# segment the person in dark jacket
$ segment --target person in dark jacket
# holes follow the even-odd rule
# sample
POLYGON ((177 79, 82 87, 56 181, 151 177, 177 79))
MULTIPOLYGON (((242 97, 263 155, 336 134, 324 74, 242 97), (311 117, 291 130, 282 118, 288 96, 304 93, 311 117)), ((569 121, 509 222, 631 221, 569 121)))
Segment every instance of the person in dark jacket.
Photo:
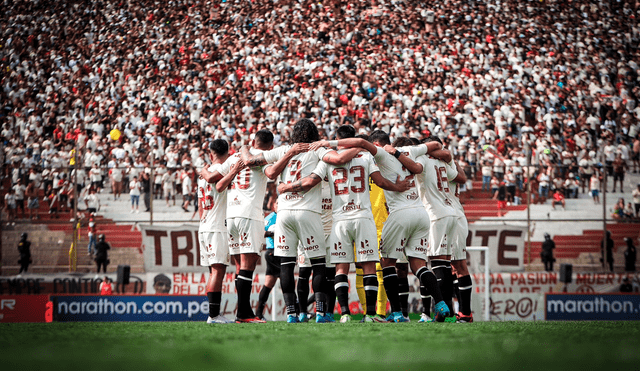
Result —
POLYGON ((613 272, 613 254, 614 242, 611 236, 611 232, 606 230, 606 241, 604 238, 601 243, 601 252, 602 256, 601 261, 603 264, 603 269, 608 265, 611 272, 613 272))
POLYGON ((548 233, 545 233, 544 236, 545 240, 542 244, 541 259, 545 267, 545 271, 549 272, 553 271, 553 264, 555 261, 553 254, 553 249, 555 249, 555 244, 548 233))
POLYGON ((627 237, 625 241, 627 244, 627 248, 624 253, 625 263, 625 272, 635 272, 635 267, 637 255, 636 247, 634 245, 632 239, 627 237))
POLYGON ((105 241, 105 235, 100 233, 95 249, 96 250, 95 257, 95 261, 97 265, 97 273, 99 273, 102 265, 103 269, 103 272, 106 273, 106 270, 109 263, 108 255, 107 251, 110 249, 110 245, 105 241))
POLYGON ((31 243, 27 240, 28 236, 27 233, 22 233, 21 238, 18 244, 18 250, 20 255, 20 259, 18 262, 21 267, 19 273, 26 273, 31 262, 31 258, 30 247, 31 243))

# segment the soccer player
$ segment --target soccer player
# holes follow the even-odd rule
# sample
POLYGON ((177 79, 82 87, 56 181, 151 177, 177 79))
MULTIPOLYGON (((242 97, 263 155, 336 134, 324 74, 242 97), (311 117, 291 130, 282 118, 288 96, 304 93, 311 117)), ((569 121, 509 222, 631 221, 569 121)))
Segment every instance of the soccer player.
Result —
MULTIPOLYGON (((206 286, 209 305, 209 317, 206 323, 229 323, 234 322, 220 315, 221 288, 224 275, 229 259, 228 241, 224 222, 226 215, 226 206, 227 186, 222 187, 220 192, 217 191, 215 183, 209 183, 201 175, 197 182, 197 192, 199 207, 200 224, 198 232, 201 255, 201 265, 209 267, 210 274, 206 286)), ((208 152, 212 165, 208 170, 201 171, 204 173, 219 170, 221 165, 228 157, 228 145, 226 141, 218 139, 210 143, 208 152)), ((243 163, 237 163, 231 173, 237 174, 242 168, 243 163)))
MULTIPOLYGON (((451 301, 453 294, 453 280, 450 263, 451 255, 451 245, 449 240, 453 235, 458 216, 451 200, 452 192, 449 186, 449 180, 458 183, 463 183, 467 180, 464 172, 460 172, 440 159, 424 156, 422 146, 415 147, 402 147, 395 149, 384 147, 395 155, 398 151, 421 155, 414 161, 407 156, 399 156, 400 162, 414 174, 420 174, 415 177, 420 197, 430 217, 429 252, 432 268, 438 280, 438 285, 446 303, 447 309, 446 314, 442 309, 441 303, 436 305, 436 321, 443 321, 449 314, 448 308, 452 308, 451 301)), ((440 141, 436 136, 431 141, 440 141)), ((448 162, 453 158, 449 157, 448 162)))
MULTIPOLYGON (((438 288, 436 277, 426 266, 429 232, 429 216, 419 198, 413 175, 396 159, 406 154, 396 151, 393 156, 384 150, 382 146, 390 144, 389 137, 385 132, 378 130, 372 133, 370 138, 373 144, 359 139, 346 139, 338 141, 338 145, 347 147, 359 146, 370 152, 374 157, 382 175, 387 180, 401 177, 409 180, 409 188, 401 193, 386 189, 384 193, 389 211, 389 216, 383 227, 380 241, 381 261, 385 289, 390 303, 392 312, 388 319, 397 322, 407 322, 408 320, 402 311, 402 307, 400 303, 398 275, 396 269, 396 262, 407 257, 412 270, 423 286, 428 287, 435 294, 438 303, 442 302, 442 298, 438 288)), ((427 152, 442 149, 439 143, 434 142, 426 145, 427 152)), ((438 307, 445 313, 444 307, 441 303, 438 307)), ((410 139, 407 144, 411 144, 410 139)))
MULTIPOLYGON (((275 255, 281 257, 281 273, 280 280, 287 311, 287 322, 296 324, 300 320, 295 314, 296 302, 294 270, 298 254, 298 244, 308 255, 312 266, 313 276, 312 285, 316 302, 316 322, 332 322, 332 316, 326 313, 326 296, 322 290, 325 284, 326 264, 326 251, 322 229, 321 212, 322 188, 313 186, 303 191, 299 189, 289 194, 280 194, 278 198, 279 209, 275 232, 275 255)), ((274 167, 285 160, 286 166, 284 170, 279 166, 272 171, 273 179, 279 175, 279 181, 283 183, 291 183, 309 175, 321 160, 334 164, 341 164, 353 158, 360 149, 354 149, 340 153, 322 148, 312 151, 307 151, 310 143, 320 140, 316 125, 310 119, 301 119, 295 124, 291 137, 293 145, 283 146, 268 152, 252 154, 243 149, 242 154, 243 161, 249 166, 260 166, 277 161, 274 167)))
MULTIPOLYGON (((225 225, 227 202, 227 187, 232 177, 228 177, 226 187, 220 179, 221 192, 216 189, 216 184, 208 183, 201 175, 197 182, 197 192, 199 207, 200 224, 198 233, 200 249, 200 264, 209 268, 209 275, 206 286, 207 297, 209 304, 209 316, 206 323, 230 323, 234 322, 220 315, 221 294, 223 278, 229 261, 229 252, 228 237, 225 225)), ((207 172, 219 171, 221 165, 228 157, 228 144, 225 140, 217 139, 209 143, 208 154, 212 164, 207 172)), ((238 161, 229 172, 236 174, 242 170, 244 164, 238 161)))
MULTIPOLYGON (((344 165, 331 165, 324 162, 319 163, 310 175, 292 183, 279 183, 278 190, 282 195, 291 192, 304 192, 314 187, 326 178, 331 186, 333 226, 329 242, 331 253, 331 262, 336 264, 335 289, 342 312, 341 322, 351 321, 348 303, 348 276, 350 264, 357 260, 361 263, 364 273, 363 279, 366 299, 366 312, 362 322, 387 322, 376 317, 377 281, 375 263, 380 260, 377 246, 374 242, 376 238, 376 229, 372 214, 368 184, 369 177, 385 190, 403 191, 408 189, 409 181, 403 180, 396 183, 390 182, 382 176, 372 157, 367 153, 360 153, 344 165)), ((338 139, 355 137, 355 129, 349 125, 339 127, 336 134, 338 139)))

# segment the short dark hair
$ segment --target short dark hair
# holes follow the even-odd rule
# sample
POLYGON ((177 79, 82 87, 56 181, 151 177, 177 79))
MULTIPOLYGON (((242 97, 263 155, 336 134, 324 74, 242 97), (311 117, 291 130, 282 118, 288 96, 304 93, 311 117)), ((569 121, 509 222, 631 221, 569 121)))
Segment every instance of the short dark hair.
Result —
POLYGON ((209 150, 216 154, 218 156, 222 156, 228 153, 229 147, 228 143, 226 140, 222 139, 216 139, 210 143, 209 146, 209 150))
POLYGON ((336 131, 336 138, 339 139, 351 138, 355 137, 356 133, 356 132, 355 128, 351 125, 341 125, 336 131))
POLYGON ((395 140, 393 144, 393 147, 403 147, 412 146, 414 145, 410 138, 403 136, 395 140))
POLYGON ((390 142, 389 135, 385 132, 381 130, 376 130, 371 133, 370 138, 370 140, 373 144, 373 142, 377 142, 384 146, 385 145, 391 144, 390 142))
POLYGON ((433 135, 428 138, 427 139, 425 142, 434 142, 432 141, 439 142, 437 143, 443 144, 442 140, 438 137, 433 135))
POLYGON ((315 124, 310 119, 304 118, 298 121, 294 126, 293 131, 291 135, 291 144, 300 143, 311 143, 319 140, 320 138, 318 130, 315 124))
POLYGON ((273 133, 266 129, 263 129, 256 132, 255 136, 255 140, 259 143, 263 145, 268 146, 272 145, 273 143, 274 138, 273 133))

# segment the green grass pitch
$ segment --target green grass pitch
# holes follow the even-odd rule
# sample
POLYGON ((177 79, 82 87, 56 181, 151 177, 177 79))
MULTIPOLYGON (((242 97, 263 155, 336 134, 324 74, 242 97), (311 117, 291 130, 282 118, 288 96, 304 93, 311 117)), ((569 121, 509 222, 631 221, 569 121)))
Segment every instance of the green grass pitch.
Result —
POLYGON ((414 322, 399 324, 375 324, 350 323, 344 324, 286 323, 210 325, 198 322, 4 324, 0 325, 0 363, 3 370, 204 370, 329 370, 344 371, 367 370, 565 370, 569 369, 634 370, 640 366, 640 322, 499 322, 464 324, 446 323, 420 323, 414 322))

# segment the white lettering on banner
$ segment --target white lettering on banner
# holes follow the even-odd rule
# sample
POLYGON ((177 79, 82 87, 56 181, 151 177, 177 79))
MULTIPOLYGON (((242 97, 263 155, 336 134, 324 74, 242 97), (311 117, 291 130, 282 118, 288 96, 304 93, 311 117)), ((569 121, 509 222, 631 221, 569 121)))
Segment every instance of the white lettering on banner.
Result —
POLYGON ((469 233, 467 239, 467 246, 485 246, 489 247, 489 262, 491 271, 510 272, 516 272, 524 270, 524 252, 525 240, 527 232, 526 226, 502 225, 488 225, 473 223, 469 225, 469 233))

